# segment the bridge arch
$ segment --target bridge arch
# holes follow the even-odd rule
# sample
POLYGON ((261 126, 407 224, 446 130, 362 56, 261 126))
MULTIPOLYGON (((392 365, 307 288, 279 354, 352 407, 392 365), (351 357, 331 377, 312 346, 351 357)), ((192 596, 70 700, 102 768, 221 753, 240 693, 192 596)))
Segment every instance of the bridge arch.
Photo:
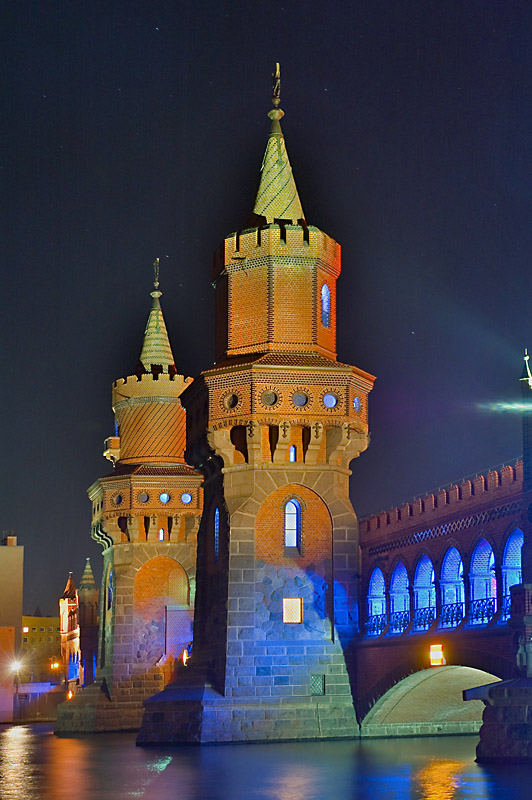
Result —
POLYGON ((395 683, 385 694, 381 696, 361 721, 361 736, 366 737, 378 737, 404 735, 437 735, 478 732, 481 723, 483 706, 482 701, 463 701, 461 692, 465 689, 499 680, 499 676, 479 669, 461 665, 454 665, 420 670, 411 674, 395 683))

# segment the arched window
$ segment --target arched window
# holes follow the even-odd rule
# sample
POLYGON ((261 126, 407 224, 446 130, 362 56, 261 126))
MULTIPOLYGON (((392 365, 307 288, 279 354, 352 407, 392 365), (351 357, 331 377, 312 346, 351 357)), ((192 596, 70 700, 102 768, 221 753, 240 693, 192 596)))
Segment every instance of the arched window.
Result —
POLYGON ((301 551, 301 507, 299 502, 294 497, 285 503, 284 512, 284 545, 288 548, 296 548, 301 551))
POLYGON ((464 598, 463 563, 459 551, 454 547, 450 547, 445 554, 442 564, 440 583, 442 610, 441 608, 441 623, 442 627, 454 627, 464 618, 464 598))
POLYGON ((494 554, 491 546, 485 539, 481 539, 476 546, 471 559, 470 576, 471 595, 470 620, 471 624, 479 624, 489 622, 496 610, 496 598, 497 590, 496 586, 495 563, 494 554))
POLYGON ((386 605, 385 582, 383 574, 381 569, 377 567, 373 571, 370 578, 368 590, 368 614, 367 631, 368 635, 380 635, 386 627, 386 605))
POLYGON ((112 607, 114 590, 114 572, 112 568, 111 568, 108 575, 107 590, 107 608, 109 611, 112 607))
POLYGON ((512 531, 508 537, 504 548, 502 568, 503 590, 503 601, 502 618, 506 620, 510 615, 510 586, 522 583, 521 551, 524 539, 523 531, 517 528, 512 531))
POLYGON ((323 284, 321 290, 321 320, 324 327, 330 327, 330 292, 329 288, 327 284, 323 284))
POLYGON ((214 513, 214 535, 213 540, 214 560, 218 562, 219 552, 219 543, 220 535, 219 537, 220 529, 220 514, 219 509, 217 506, 214 513))
POLYGON ((401 633, 407 626, 410 620, 410 605, 409 584, 407 571, 403 563, 399 562, 396 566, 392 574, 390 582, 390 629, 392 633, 401 633))
POLYGON ((295 445, 291 445, 289 451, 289 461, 292 462, 296 462, 297 458, 297 449, 295 445))
POLYGON ((435 576, 432 562, 427 555, 423 555, 419 560, 416 569, 414 579, 414 600, 415 604, 414 619, 414 630, 427 630, 434 621, 436 616, 436 607, 435 576))

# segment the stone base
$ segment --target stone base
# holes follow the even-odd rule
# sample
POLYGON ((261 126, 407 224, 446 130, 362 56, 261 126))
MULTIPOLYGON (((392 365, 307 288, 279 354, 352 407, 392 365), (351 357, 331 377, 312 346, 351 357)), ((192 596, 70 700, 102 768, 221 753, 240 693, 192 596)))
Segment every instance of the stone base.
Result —
MULTIPOLYGON (((59 736, 68 736, 72 734, 127 731, 138 731, 141 725, 143 714, 142 702, 151 693, 138 689, 118 689, 113 692, 112 699, 108 694, 101 680, 83 689, 70 700, 65 702, 58 706, 57 718, 53 733, 59 736)), ((161 682, 153 680, 151 684, 151 692, 156 691, 161 682)))
POLYGON ((479 687, 464 691, 464 699, 482 699, 485 705, 479 743, 476 750, 478 763, 487 763, 532 762, 532 679, 521 678, 489 684, 484 687, 479 687))
POLYGON ((351 698, 328 696, 290 698, 251 700, 224 697, 207 684, 182 686, 174 683, 144 703, 145 710, 141 728, 136 744, 142 746, 186 743, 190 744, 236 742, 259 742, 288 740, 353 738, 360 735, 351 698))

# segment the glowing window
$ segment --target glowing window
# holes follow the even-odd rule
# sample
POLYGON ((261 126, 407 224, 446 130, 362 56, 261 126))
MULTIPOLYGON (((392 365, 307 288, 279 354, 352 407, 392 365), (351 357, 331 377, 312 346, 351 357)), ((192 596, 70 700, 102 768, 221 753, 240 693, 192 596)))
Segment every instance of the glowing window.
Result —
POLYGON ((291 445, 293 446, 290 446, 289 454, 289 458, 290 462, 296 462, 297 458, 297 450, 295 445, 291 445))
POLYGON ((299 624, 303 622, 303 602, 302 598, 283 598, 283 623, 299 624))
POLYGON ((165 537, 165 532, 164 528, 160 528, 158 532, 158 535, 159 541, 164 541, 165 537))
POLYGON ((322 285, 321 292, 321 320, 324 327, 330 327, 330 291, 326 283, 322 285))
POLYGON ((291 499, 286 504, 284 510, 284 541, 285 547, 295 548, 300 549, 301 541, 301 508, 299 502, 295 499, 291 499))
POLYGON ((161 502, 161 503, 166 504, 169 502, 170 498, 170 497, 169 493, 165 492, 164 492, 160 494, 159 498, 161 502))
POLYGON ((108 576, 107 595, 107 610, 111 609, 113 600, 114 588, 114 573, 113 569, 111 569, 108 576))
POLYGON ((361 401, 359 397, 358 396, 354 398, 353 403, 353 407, 355 411, 355 412, 359 412, 361 409, 361 401))
POLYGON ((181 499, 182 503, 187 504, 191 503, 192 499, 192 495, 188 492, 184 492, 181 496, 181 499))
POLYGON ((326 393, 323 397, 323 402, 326 407, 331 409, 335 407, 338 402, 338 397, 332 393, 326 393))
POLYGON ((514 529, 508 538, 504 549, 502 569, 503 581, 503 594, 507 596, 510 592, 510 587, 516 584, 520 584, 522 580, 521 557, 521 550, 524 539, 523 531, 520 529, 514 529))
POLYGON ((23 627, 23 633, 27 633, 29 632, 29 628, 27 627, 23 627))
POLYGON ((220 517, 219 508, 216 508, 214 515, 214 558, 217 562, 219 555, 219 539, 220 517))
POLYGON ((445 665, 445 661, 442 644, 434 644, 430 645, 429 654, 430 666, 441 666, 445 665))
POLYGON ((380 568, 376 567, 372 572, 369 583, 368 596, 368 613, 369 617, 382 615, 386 614, 386 604, 385 583, 383 574, 380 568))

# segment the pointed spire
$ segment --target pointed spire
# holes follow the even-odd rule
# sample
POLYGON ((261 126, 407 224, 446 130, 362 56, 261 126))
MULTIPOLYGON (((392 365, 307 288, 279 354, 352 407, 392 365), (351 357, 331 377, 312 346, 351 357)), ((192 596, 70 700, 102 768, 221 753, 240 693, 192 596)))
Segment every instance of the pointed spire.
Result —
POLYGON ((153 300, 145 331, 143 345, 140 360, 141 371, 147 373, 153 371, 153 367, 158 372, 166 372, 175 374, 176 370, 173 356, 159 299, 162 294, 158 289, 159 285, 159 257, 154 261, 154 291, 150 292, 153 300))
POLYGON ((71 599, 75 599, 76 595, 76 587, 73 579, 73 575, 71 571, 70 571, 62 597, 64 599, 68 598, 71 599))
POLYGON ((86 560, 83 574, 79 586, 79 590, 86 589, 94 589, 96 586, 96 584, 89 557, 87 557, 86 560))
POLYGON ((526 346, 523 359, 524 360, 522 373, 520 380, 524 382, 528 383, 528 388, 532 391, 532 373, 530 367, 530 357, 528 353, 526 346))
POLYGON ((284 113, 279 107, 280 99, 280 65, 276 62, 276 69, 272 77, 273 85, 273 93, 272 102, 274 107, 267 115, 272 121, 271 128, 261 168, 261 177, 253 212, 254 216, 263 217, 267 223, 272 223, 278 219, 290 221, 295 224, 300 220, 304 219, 304 215, 292 172, 280 123, 284 113))

